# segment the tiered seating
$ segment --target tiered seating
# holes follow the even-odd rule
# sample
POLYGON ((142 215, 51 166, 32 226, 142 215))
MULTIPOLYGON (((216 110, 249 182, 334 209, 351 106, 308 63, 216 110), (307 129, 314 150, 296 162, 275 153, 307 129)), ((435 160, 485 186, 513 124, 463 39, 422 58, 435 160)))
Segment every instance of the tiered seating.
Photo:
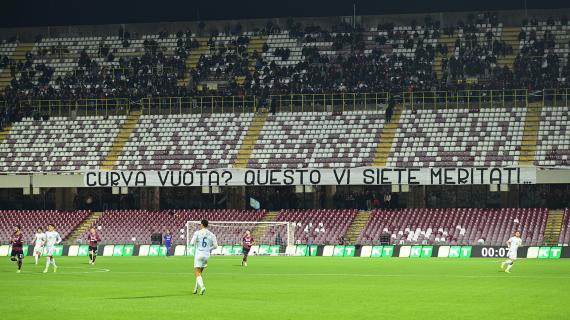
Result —
POLYGON ((542 110, 542 119, 538 139, 535 165, 548 166, 566 166, 570 165, 570 109, 567 107, 557 107, 545 106, 542 110))
MULTIPOLYGON (((155 232, 162 233, 169 231, 173 234, 173 243, 178 244, 186 244, 186 223, 189 221, 198 221, 205 219, 212 221, 260 221, 265 214, 265 211, 229 210, 220 209, 222 210, 170 210, 158 211, 136 210, 120 210, 106 211, 92 226, 101 227, 100 232, 102 237, 103 243, 137 243, 148 244, 151 240, 151 234, 155 232)), ((243 235, 247 227, 223 228, 212 226, 211 231, 217 235, 219 244, 240 244, 243 235)), ((80 239, 85 239, 87 234, 86 232, 80 239)))
MULTIPOLYGON (((124 57, 141 57, 145 53, 144 48, 144 42, 153 40, 156 41, 162 52, 167 56, 174 56, 176 52, 178 38, 172 34, 162 38, 155 34, 147 34, 138 39, 130 39, 126 41, 117 36, 75 37, 67 37, 45 38, 35 44, 31 52, 33 56, 33 61, 34 65, 43 64, 54 69, 54 73, 51 79, 50 83, 56 90, 59 86, 55 80, 59 77, 63 77, 74 73, 78 68, 78 64, 81 53, 84 50, 90 58, 98 64, 100 68, 104 68, 108 73, 115 68, 120 68, 119 58, 124 57), (108 54, 112 54, 115 59, 108 59, 108 54), (107 52, 105 55, 101 52, 107 52), (105 51, 100 50, 104 48, 105 51)), ((185 39, 185 34, 181 39, 185 39)))
POLYGON ((509 166, 517 164, 524 126, 525 108, 517 109, 492 108, 477 110, 460 109, 448 110, 418 110, 414 113, 410 110, 405 110, 402 115, 394 143, 394 148, 388 162, 389 166, 417 166, 421 167, 442 166, 452 167, 459 166, 509 166))
POLYGON ((525 245, 538 245, 542 244, 548 209, 517 209, 513 208, 493 209, 413 209, 391 210, 373 210, 370 219, 358 238, 356 243, 365 244, 376 244, 380 242, 380 235, 386 233, 390 235, 392 244, 447 244, 476 245, 481 238, 486 245, 503 245, 517 229, 522 232, 521 236, 525 245))
POLYGON ((140 169, 159 170, 163 169, 220 168, 230 166, 235 158, 240 145, 247 131, 247 128, 253 117, 252 113, 238 114, 194 114, 161 116, 153 115, 140 117, 140 123, 127 144, 118 164, 118 169, 140 169))
POLYGON ((29 211, 8 210, 4 211, 0 211, 0 243, 8 243, 16 225, 21 225, 25 243, 31 243, 33 236, 39 226, 47 231, 47 225, 51 223, 55 225, 57 230, 63 239, 69 235, 78 225, 90 215, 90 211, 65 211, 49 210, 29 211))
MULTIPOLYGON (((0 60, 4 58, 5 57, 10 58, 15 50, 17 46, 17 43, 0 43, 0 60)), ((2 72, 3 68, 0 67, 0 75, 2 72)), ((1 64, 1 60, 0 62, 1 64)))
MULTIPOLYGON (((559 20, 555 20, 549 25, 547 21, 537 21, 536 25, 532 24, 528 24, 522 27, 521 37, 519 40, 519 47, 521 51, 529 50, 532 59, 536 59, 543 68, 547 67, 546 65, 555 63, 559 68, 558 72, 562 70, 567 63, 570 51, 570 24, 564 24, 559 20), (538 43, 544 41, 544 45, 538 43), (555 59, 555 62, 550 59, 555 59), (548 50, 544 49, 551 48, 548 50)), ((569 83, 570 79, 567 79, 567 75, 563 75, 556 80, 562 83, 569 83)))
POLYGON ((377 112, 346 112, 342 114, 318 113, 282 113, 275 115, 270 115, 260 136, 256 147, 252 154, 249 166, 257 168, 338 167, 355 167, 368 165, 372 162, 379 135, 385 122, 384 115, 377 112))
POLYGON ((276 221, 285 221, 292 222, 295 226, 295 239, 305 244, 309 235, 310 235, 313 244, 336 244, 340 242, 340 238, 344 236, 349 226, 356 216, 358 210, 352 209, 345 210, 341 209, 330 210, 328 209, 315 209, 311 210, 281 210, 276 221))
POLYGON ((559 242, 557 243, 561 244, 565 244, 568 245, 570 242, 570 209, 565 207, 564 212, 564 216, 562 224, 562 229, 560 235, 559 242))
POLYGON ((68 118, 54 117, 47 121, 37 121, 27 118, 20 122, 14 124, 9 136, 0 145, 0 170, 7 172, 47 171, 71 171, 97 169, 102 159, 110 148, 113 140, 125 119, 124 115, 106 119, 99 117, 78 117, 75 121, 68 118))

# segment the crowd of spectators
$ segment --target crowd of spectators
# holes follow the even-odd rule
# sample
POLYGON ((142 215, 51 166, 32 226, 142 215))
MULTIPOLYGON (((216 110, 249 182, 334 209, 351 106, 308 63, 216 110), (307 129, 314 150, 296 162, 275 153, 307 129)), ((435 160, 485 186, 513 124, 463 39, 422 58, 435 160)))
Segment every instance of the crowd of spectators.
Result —
MULTIPOLYGON (((497 27, 500 23, 494 14, 468 15, 467 21, 444 27, 428 16, 416 30, 417 22, 411 21, 411 30, 400 30, 390 23, 380 24, 377 29, 383 33, 366 42, 366 30, 360 26, 344 23, 333 26, 328 30, 316 25, 307 26, 288 18, 285 28, 302 48, 302 59, 294 64, 281 64, 263 58, 262 53, 271 50, 266 43, 260 52, 248 51, 249 37, 241 34, 241 25, 228 30, 226 34, 236 35, 236 39, 228 42, 215 41, 216 31, 212 31, 207 53, 201 56, 196 67, 191 70, 186 69, 187 55, 200 46, 190 31, 176 33, 176 51, 167 54, 155 40, 145 40, 143 53, 139 56, 120 56, 108 46, 100 45, 97 55, 105 61, 89 56, 84 49, 77 58, 77 69, 64 76, 53 79, 54 70, 47 65, 33 62, 35 58, 69 56, 67 46, 57 45, 28 54, 24 61, 15 62, 6 57, 0 57, 0 68, 10 68, 14 79, 2 96, 9 106, 30 99, 72 99, 121 97, 135 100, 152 96, 179 96, 212 94, 206 90, 198 91, 199 83, 210 80, 224 81, 228 84, 218 87, 216 94, 229 95, 256 95, 264 98, 270 94, 291 93, 358 92, 402 92, 470 87, 475 88, 526 88, 533 89, 568 85, 570 78, 570 61, 563 62, 554 49, 557 43, 556 35, 552 32, 521 31, 517 38, 526 44, 514 56, 514 49, 489 29, 481 29, 481 23, 497 27), (434 44, 430 39, 438 39, 441 32, 455 37, 460 29, 462 35, 451 49, 443 43, 434 44), (432 67, 437 54, 442 57, 442 77, 438 79, 432 67), (336 54, 324 54, 319 47, 310 44, 316 42, 330 43, 336 54), (506 56, 514 57, 514 64, 510 66, 499 66, 497 61, 506 56), (178 82, 189 74, 191 80, 188 86, 181 86, 178 82), (478 78, 476 83, 465 83, 465 78, 478 78), (407 49, 409 54, 398 53, 396 49, 407 49), (235 77, 245 78, 244 82, 236 83, 235 77)), ((289 61, 292 53, 288 47, 277 47, 270 52, 281 61, 289 61)), ((263 34, 282 31, 281 27, 269 21, 264 28, 257 31, 263 34)), ((134 37, 124 30, 118 30, 123 47, 128 47, 134 37)), ((568 23, 567 19, 561 18, 558 23, 550 17, 546 24, 568 23)), ((162 30, 158 39, 169 38, 168 32, 162 30)), ((531 26, 538 25, 538 21, 533 19, 527 23, 531 26)), ((201 34, 206 26, 202 24, 199 28, 201 34)))

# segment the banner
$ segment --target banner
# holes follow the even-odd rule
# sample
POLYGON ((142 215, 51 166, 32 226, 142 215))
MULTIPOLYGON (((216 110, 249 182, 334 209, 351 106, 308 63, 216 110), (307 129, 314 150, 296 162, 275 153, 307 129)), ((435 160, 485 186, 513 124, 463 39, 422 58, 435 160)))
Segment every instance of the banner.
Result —
POLYGON ((345 168, 325 169, 321 168, 307 169, 241 169, 236 168, 228 169, 169 171, 90 171, 84 173, 84 187, 137 187, 158 186, 167 187, 198 186, 258 186, 311 185, 471 185, 536 184, 536 168, 530 167, 503 167, 405 168, 364 167, 358 168, 345 168))

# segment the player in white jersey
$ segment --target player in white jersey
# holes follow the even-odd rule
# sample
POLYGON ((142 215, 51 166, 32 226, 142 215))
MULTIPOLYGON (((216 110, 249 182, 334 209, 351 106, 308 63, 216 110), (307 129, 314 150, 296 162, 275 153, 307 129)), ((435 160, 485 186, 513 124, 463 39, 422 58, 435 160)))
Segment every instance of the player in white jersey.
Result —
POLYGON ((62 240, 59 234, 55 229, 55 227, 52 223, 48 225, 48 230, 45 234, 46 238, 46 254, 47 256, 46 267, 43 272, 47 273, 49 268, 50 262, 54 268, 54 272, 57 272, 57 266, 54 257, 53 258, 55 246, 56 245, 62 242, 62 240))
POLYGON ((36 233, 33 238, 34 247, 33 252, 35 259, 35 264, 38 265, 39 259, 43 252, 44 246, 46 241, 45 232, 44 234, 42 227, 38 228, 36 233))
POLYGON ((507 245, 509 249, 507 253, 508 260, 504 261, 501 265, 501 270, 509 274, 512 267, 517 258, 517 252, 519 247, 522 246, 522 239, 520 238, 521 234, 520 231, 516 231, 514 236, 510 238, 507 242, 507 245), (505 270, 505 266, 507 266, 506 268, 505 270))
POLYGON ((201 288, 200 295, 205 294, 206 290, 202 277, 203 270, 207 265, 211 251, 218 247, 216 236, 207 229, 208 225, 208 220, 201 220, 200 230, 196 231, 191 239, 190 244, 195 246, 195 252, 194 267, 196 279, 195 289, 192 293, 197 294, 199 288, 201 288))

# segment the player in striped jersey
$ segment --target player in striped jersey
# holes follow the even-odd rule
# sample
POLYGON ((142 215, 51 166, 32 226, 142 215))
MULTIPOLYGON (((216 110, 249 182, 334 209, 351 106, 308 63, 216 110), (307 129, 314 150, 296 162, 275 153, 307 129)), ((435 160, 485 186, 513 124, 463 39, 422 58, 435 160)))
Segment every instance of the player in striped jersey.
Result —
POLYGON ((242 249, 243 253, 242 266, 248 267, 247 266, 247 262, 249 253, 252 246, 255 242, 255 241, 251 234, 249 230, 246 230, 244 237, 242 239, 242 249))
POLYGON ((21 271, 24 256, 23 247, 23 235, 21 231, 21 227, 19 225, 15 225, 15 230, 11 238, 10 244, 12 245, 11 254, 11 260, 17 263, 18 268, 17 273, 20 273, 21 271))

